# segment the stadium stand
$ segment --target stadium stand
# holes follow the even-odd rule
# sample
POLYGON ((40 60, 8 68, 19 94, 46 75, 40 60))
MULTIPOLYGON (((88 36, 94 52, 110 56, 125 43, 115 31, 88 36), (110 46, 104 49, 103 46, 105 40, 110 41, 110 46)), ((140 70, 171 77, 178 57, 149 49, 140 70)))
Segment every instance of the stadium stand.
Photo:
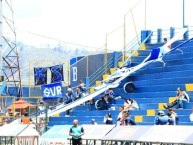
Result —
MULTIPOLYGON (((193 59, 193 40, 181 46, 180 49, 184 52, 182 53, 177 50, 171 52, 171 54, 164 56, 163 60, 167 63, 164 67, 162 63, 158 62, 153 63, 147 66, 140 71, 134 74, 123 80, 119 87, 114 89, 115 96, 120 96, 123 98, 132 98, 136 100, 140 106, 140 110, 134 110, 130 111, 131 117, 136 121, 138 125, 153 125, 155 116, 159 110, 163 110, 163 104, 169 103, 173 101, 176 94, 176 89, 179 87, 183 89, 188 93, 190 98, 190 102, 185 104, 183 109, 176 109, 176 113, 178 114, 179 118, 179 125, 193 125, 189 120, 189 115, 193 106, 193 59), (136 88, 135 92, 127 94, 124 92, 123 85, 131 80, 135 84, 136 88)), ((124 103, 124 99, 117 99, 114 104, 115 110, 97 110, 93 105, 89 111, 87 105, 81 105, 74 108, 71 112, 69 117, 65 117, 65 112, 58 115, 60 116, 52 117, 51 116, 48 124, 49 126, 58 125, 66 125, 71 124, 72 120, 76 118, 79 120, 80 124, 91 124, 91 119, 94 118, 98 124, 103 124, 103 118, 107 112, 111 112, 114 123, 116 123, 116 118, 118 115, 118 107, 124 103)), ((131 65, 134 66, 138 64, 148 55, 152 48, 158 47, 164 44, 162 43, 157 43, 155 44, 146 44, 144 50, 138 50, 138 56, 133 56, 131 59, 131 65)), ((173 47, 177 46, 184 41, 177 41, 172 44, 172 48, 173 47)), ((100 98, 96 97, 95 100, 100 98)))

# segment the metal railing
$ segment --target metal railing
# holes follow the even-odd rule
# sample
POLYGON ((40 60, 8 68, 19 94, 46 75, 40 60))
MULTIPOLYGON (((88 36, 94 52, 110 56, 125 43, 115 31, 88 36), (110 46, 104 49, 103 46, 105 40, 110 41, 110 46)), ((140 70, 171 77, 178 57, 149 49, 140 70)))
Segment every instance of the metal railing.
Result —
MULTIPOLYGON (((99 77, 100 76, 104 74, 105 74, 106 71, 110 69, 113 65, 114 57, 111 57, 107 62, 107 63, 99 67, 93 74, 89 76, 89 86, 93 84, 93 82, 97 80, 99 77), (105 68, 107 69, 104 69, 105 68)), ((137 37, 141 36, 139 35, 136 37, 126 45, 126 51, 128 48, 133 48, 137 43, 138 38, 137 37)), ((125 48, 121 49, 119 52, 118 61, 120 61, 122 59, 124 50, 125 48)))
MULTIPOLYGON (((140 34, 136 35, 138 36, 136 37, 126 45, 127 58, 120 67, 121 67, 127 64, 128 62, 131 58, 136 52, 136 51, 140 49, 141 45, 145 43, 152 35, 153 33, 151 32, 143 42, 142 41, 140 45, 138 41, 140 39, 137 39, 141 37, 141 35, 140 34)), ((95 81, 96 81, 99 76, 105 73, 105 70, 103 69, 105 64, 104 65, 100 67, 97 71, 90 76, 89 82, 89 86, 95 81)), ((113 66, 109 64, 112 64, 113 58, 110 58, 106 65, 107 66, 109 67, 106 67, 110 69, 113 66)), ((119 62, 122 59, 123 55, 122 56, 124 49, 122 49, 119 53, 122 55, 119 55, 118 60, 119 62)), ((101 80, 100 82, 102 82, 101 80)), ((95 84, 94 86, 96 86, 95 84)), ((90 88, 92 88, 91 86, 90 88)))

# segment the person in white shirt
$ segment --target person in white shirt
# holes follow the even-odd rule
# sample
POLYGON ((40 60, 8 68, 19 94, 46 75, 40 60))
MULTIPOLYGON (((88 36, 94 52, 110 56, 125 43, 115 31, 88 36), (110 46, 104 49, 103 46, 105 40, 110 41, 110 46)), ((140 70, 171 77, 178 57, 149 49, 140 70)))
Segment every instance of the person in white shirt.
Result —
POLYGON ((124 109, 125 111, 132 110, 139 110, 139 106, 135 100, 131 98, 127 99, 126 97, 124 100, 124 109))
POLYGON ((131 101, 131 110, 137 110, 135 109, 139 110, 139 105, 138 104, 134 99, 130 98, 129 99, 130 103, 131 101))
POLYGON ((124 107, 125 106, 121 106, 120 108, 119 106, 119 113, 117 119, 117 125, 120 125, 120 121, 123 115, 124 107))
POLYGON ((130 107, 131 103, 126 97, 124 100, 124 104, 123 104, 125 112, 126 111, 128 111, 130 107))
POLYGON ((172 120, 173 118, 174 124, 174 125, 178 125, 179 122, 179 118, 177 114, 174 110, 175 109, 169 108, 168 110, 171 115, 172 120))
MULTIPOLYGON (((164 43, 166 44, 168 42, 167 38, 164 38, 164 43)), ((171 45, 166 46, 170 49, 171 49, 171 45)))

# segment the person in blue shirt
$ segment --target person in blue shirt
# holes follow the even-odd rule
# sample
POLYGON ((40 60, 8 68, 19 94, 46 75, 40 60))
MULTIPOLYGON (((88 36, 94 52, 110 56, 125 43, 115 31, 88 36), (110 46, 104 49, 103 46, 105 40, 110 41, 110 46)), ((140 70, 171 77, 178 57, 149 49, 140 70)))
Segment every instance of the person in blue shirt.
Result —
POLYGON ((84 131, 83 127, 78 125, 78 120, 75 119, 73 122, 74 125, 70 128, 69 135, 72 136, 72 145, 82 145, 82 140, 81 136, 84 135, 84 131))
POLYGON ((104 118, 104 124, 109 125, 113 124, 113 120, 110 113, 107 113, 105 117, 104 118))
POLYGON ((106 91, 104 95, 104 100, 105 98, 106 103, 109 103, 109 101, 113 101, 113 105, 114 103, 113 99, 114 101, 114 93, 112 88, 109 88, 108 91, 106 91))
POLYGON ((164 111, 162 111, 160 110, 155 118, 155 125, 174 125, 174 120, 168 116, 165 115, 164 111))
POLYGON ((77 86, 80 90, 82 93, 86 91, 85 83, 81 80, 80 79, 78 86, 77 86))
POLYGON ((75 97, 75 93, 71 86, 69 86, 71 85, 67 86, 67 90, 66 90, 70 97, 71 98, 73 99, 75 97))

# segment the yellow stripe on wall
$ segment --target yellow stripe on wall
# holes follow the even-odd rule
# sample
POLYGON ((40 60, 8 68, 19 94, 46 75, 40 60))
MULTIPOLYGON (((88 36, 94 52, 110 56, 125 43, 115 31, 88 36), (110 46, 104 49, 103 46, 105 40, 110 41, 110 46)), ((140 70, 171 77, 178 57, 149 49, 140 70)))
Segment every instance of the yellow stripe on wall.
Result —
POLYGON ((176 97, 169 97, 169 103, 171 103, 175 101, 176 99, 176 97))
POLYGON ((139 55, 138 52, 139 51, 131 50, 131 53, 135 53, 132 55, 134 56, 138 56, 139 55), (134 51, 135 51, 136 52, 134 52, 134 51))
POLYGON ((110 72, 111 74, 115 72, 116 68, 110 68, 110 72))
POLYGON ((94 88, 90 88, 89 92, 92 93, 95 91, 94 88))
POLYGON ((146 48, 145 44, 142 44, 140 48, 140 50, 146 50, 146 48))
POLYGON ((193 84, 185 84, 186 90, 187 91, 193 91, 193 84))
POLYGON ((102 85, 101 81, 96 81, 96 86, 101 86, 102 85))
POLYGON ((61 115, 58 113, 52 116, 56 117, 59 117, 61 115))
POLYGON ((103 81, 104 79, 106 83, 107 82, 109 81, 109 76, 111 75, 105 74, 103 76, 103 81))
POLYGON ((160 103, 158 104, 158 108, 159 110, 163 110, 166 109, 162 106, 165 104, 166 106, 166 103, 160 103))
POLYGON ((124 60, 128 59, 130 57, 126 55, 125 57, 124 55, 124 60))
POLYGON ((135 122, 143 122, 143 116, 135 116, 135 122))
POLYGON ((118 67, 121 67, 123 63, 124 62, 118 62, 118 67))
POLYGON ((147 110, 147 116, 155 116, 155 110, 151 109, 152 110, 147 110))

